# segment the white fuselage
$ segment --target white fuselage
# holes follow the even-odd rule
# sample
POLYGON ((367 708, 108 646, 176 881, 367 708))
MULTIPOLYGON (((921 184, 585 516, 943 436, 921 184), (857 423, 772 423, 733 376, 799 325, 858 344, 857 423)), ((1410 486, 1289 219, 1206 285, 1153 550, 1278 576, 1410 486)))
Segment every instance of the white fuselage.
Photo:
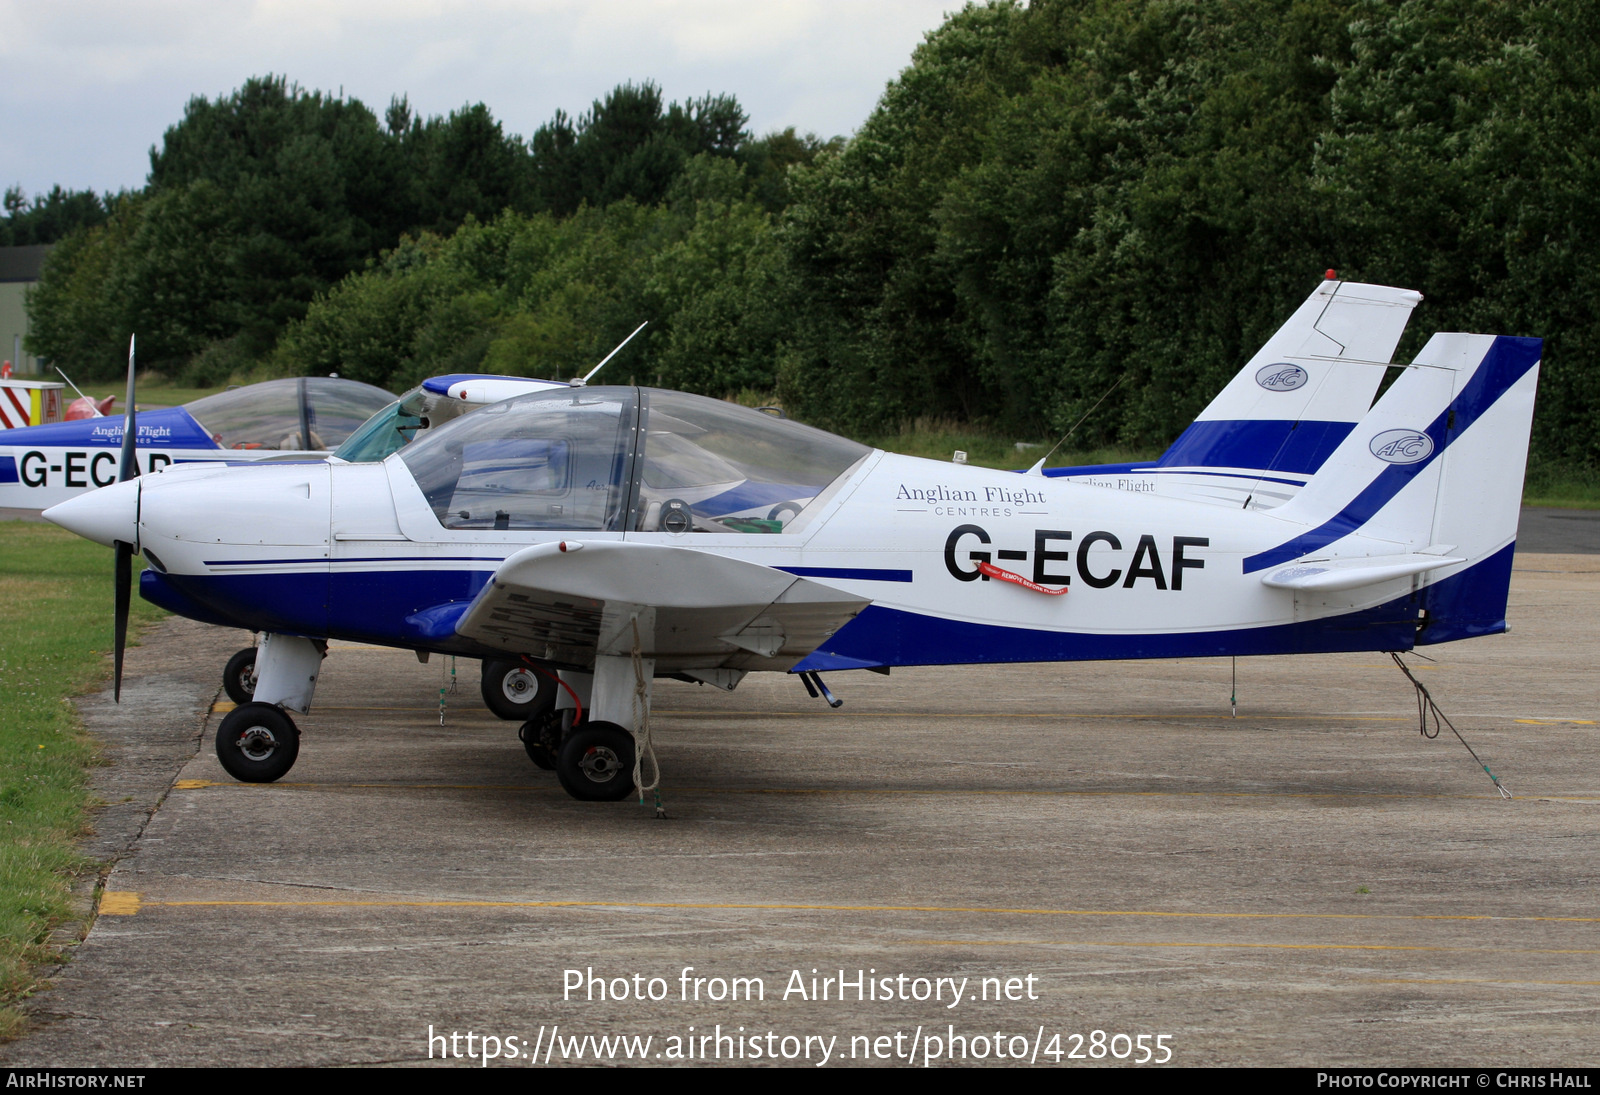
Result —
MULTIPOLYGON (((168 582, 215 613, 259 629, 448 650, 463 645, 449 640, 421 641, 404 625, 407 617, 441 604, 472 599, 506 557, 531 544, 562 539, 669 544, 787 571, 871 600, 872 606, 802 665, 812 668, 904 664, 1372 648, 1406 645, 1417 614, 1399 604, 1418 587, 1408 576, 1341 594, 1312 596, 1266 585, 1243 561, 1288 542, 1303 528, 1271 515, 874 451, 831 487, 800 519, 777 534, 456 530, 444 529, 398 456, 379 464, 315 464, 177 470, 146 480, 140 505, 139 544, 168 582), (1377 615, 1332 644, 1308 644, 1295 627, 1373 609, 1377 615), (1052 596, 978 573, 982 561, 1068 595, 1052 596)), ((1399 553, 1403 547, 1349 537, 1343 549, 1399 553)))

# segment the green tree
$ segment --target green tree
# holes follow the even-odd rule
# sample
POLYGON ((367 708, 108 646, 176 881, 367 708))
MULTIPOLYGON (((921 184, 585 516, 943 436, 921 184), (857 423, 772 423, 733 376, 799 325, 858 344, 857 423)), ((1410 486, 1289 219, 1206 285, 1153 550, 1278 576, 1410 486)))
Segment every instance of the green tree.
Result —
POLYGON ((1332 121, 1320 140, 1315 179, 1321 197, 1332 204, 1341 247, 1427 293, 1428 328, 1543 335, 1547 340, 1534 437, 1535 455, 1564 463, 1600 467, 1600 446, 1592 422, 1600 396, 1600 101, 1592 91, 1600 77, 1600 52, 1592 47, 1600 16, 1592 5, 1566 0, 1521 4, 1444 2, 1358 5, 1354 10, 1351 59, 1339 68, 1332 94, 1332 121))
POLYGON ((775 363, 790 320, 780 251, 769 215, 751 198, 749 181, 736 161, 703 153, 689 162, 663 204, 649 207, 626 198, 603 207, 584 207, 566 218, 508 211, 488 224, 470 220, 449 238, 427 235, 403 243, 372 268, 354 275, 314 302, 304 320, 290 326, 275 354, 281 368, 299 372, 329 372, 399 388, 433 374, 469 370, 558 379, 582 375, 644 319, 652 323, 611 366, 603 379, 660 384, 718 395, 773 388, 775 363))
POLYGON ((29 352, 45 356, 68 367, 74 376, 112 376, 125 369, 128 332, 124 303, 118 293, 124 258, 130 254, 129 241, 142 223, 144 197, 126 196, 113 202, 110 218, 103 224, 84 228, 67 235, 47 256, 39 283, 29 291, 28 304, 31 320, 27 343, 29 352))
POLYGON ((449 234, 470 217, 488 221, 507 208, 527 208, 532 171, 529 153, 519 138, 505 134, 486 106, 480 103, 453 112, 447 117, 414 122, 399 131, 404 165, 402 184, 412 195, 404 216, 406 229, 449 234))
POLYGON ((535 132, 530 142, 534 163, 531 208, 567 217, 582 205, 601 206, 626 198, 642 204, 657 204, 663 199, 687 160, 702 153, 733 158, 749 140, 746 115, 733 96, 713 96, 664 105, 659 87, 648 81, 641 84, 623 83, 574 122, 561 112, 535 132))
POLYGON ((70 191, 56 185, 46 194, 35 196, 30 202, 20 186, 8 187, 3 198, 4 218, 0 218, 0 246, 21 246, 51 244, 78 230, 97 226, 107 221, 110 206, 116 200, 112 195, 100 196, 88 191, 70 191))

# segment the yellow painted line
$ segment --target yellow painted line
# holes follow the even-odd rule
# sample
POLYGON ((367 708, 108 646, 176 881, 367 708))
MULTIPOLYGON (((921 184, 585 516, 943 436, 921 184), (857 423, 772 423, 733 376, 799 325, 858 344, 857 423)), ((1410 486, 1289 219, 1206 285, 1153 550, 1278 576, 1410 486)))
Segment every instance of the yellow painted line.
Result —
POLYGON ((99 915, 130 916, 137 914, 141 907, 141 896, 138 892, 124 891, 107 891, 102 894, 99 910, 99 915))
POLYGON ((1273 949, 1278 950, 1341 951, 1491 952, 1500 953, 1576 955, 1600 955, 1600 949, 1564 949, 1429 945, 1236 942, 1054 940, 931 940, 914 939, 895 941, 904 945, 935 946, 1045 946, 1131 948, 1273 949))
MULTIPOLYGON (((1415 715, 1387 716, 1301 715, 1250 714, 1241 716, 1179 712, 1148 714, 1090 714, 1082 713, 986 712, 858 711, 849 712, 848 718, 1002 720, 1117 720, 1182 722, 1188 720, 1216 720, 1232 722, 1274 721, 1415 722, 1415 715)), ((660 707, 652 710, 652 716, 743 718, 803 718, 829 716, 832 712, 696 710, 660 707)))
POLYGON ((1432 979, 1413 978, 1409 979, 1360 979, 1366 983, 1377 984, 1416 984, 1427 985, 1431 984, 1444 985, 1462 984, 1471 985, 1481 984, 1496 985, 1563 986, 1574 986, 1583 987, 1600 985, 1600 981, 1579 981, 1509 980, 1458 978, 1446 978, 1432 979))
POLYGON ((328 783, 281 781, 270 783, 249 783, 200 779, 184 779, 174 782, 174 790, 190 790, 220 787, 247 790, 263 790, 275 788, 314 789, 379 789, 402 790, 471 790, 518 791, 542 794, 554 794, 560 789, 522 785, 417 784, 379 783, 328 783))
MULTIPOLYGON (((440 707, 435 703, 428 706, 352 706, 318 705, 314 710, 319 713, 351 711, 374 712, 381 711, 404 712, 427 712, 436 716, 440 707)), ((451 717, 459 717, 463 715, 477 715, 489 717, 490 721, 499 721, 510 727, 517 724, 508 720, 500 720, 486 709, 480 706, 458 706, 451 704, 446 708, 451 717)))
MULTIPOLYGON (((317 705, 316 713, 357 711, 366 712, 386 711, 397 712, 426 712, 436 715, 439 709, 437 704, 430 706, 413 707, 407 706, 335 706, 317 705)), ((447 708, 451 717, 459 717, 463 715, 492 715, 482 707, 452 707, 447 708)), ((235 709, 237 705, 227 700, 218 700, 211 707, 211 713, 226 713, 235 709)))
MULTIPOLYGON (((1112 713, 966 712, 886 711, 858 711, 850 712, 849 717, 859 719, 909 719, 1018 720, 1111 720, 1183 722, 1195 720, 1237 722, 1352 722, 1405 723, 1414 721, 1410 715, 1390 716, 1318 715, 1304 714, 1260 714, 1232 715, 1173 712, 1153 714, 1112 713)), ((661 708, 652 712, 658 717, 737 719, 808 718, 829 716, 829 711, 736 711, 724 709, 681 709, 661 708)), ((437 713, 437 705, 413 706, 361 706, 317 705, 316 713, 352 712, 437 713)), ((1513 723, 1541 725, 1596 725, 1598 720, 1516 718, 1513 723)), ((492 722, 501 722, 483 707, 447 708, 455 718, 464 715, 481 716, 492 722)), ((210 709, 211 713, 224 714, 237 708, 231 700, 217 700, 210 709)), ((1496 718, 1492 713, 1469 717, 1496 718)))
MULTIPOLYGON (((375 898, 371 899, 275 900, 230 899, 201 900, 143 901, 142 907, 383 908, 580 908, 634 910, 779 911, 896 913, 901 912, 1060 917, 1112 917, 1172 919, 1404 921, 1408 922, 1455 921, 1514 923, 1554 922, 1563 923, 1598 923, 1600 917, 1512 916, 1481 914, 1386 914, 1206 912, 1146 910, 1100 910, 929 906, 919 905, 835 905, 831 904, 643 902, 556 900, 529 901, 447 900, 375 898)), ((1600 953, 1596 951, 1564 951, 1558 953, 1600 953)))
MULTIPOLYGON (((1214 714, 1171 713, 1155 714, 1103 714, 1015 712, 904 712, 888 711, 874 712, 854 711, 851 718, 909 719, 1020 720, 1162 720, 1176 722, 1187 720, 1218 720, 1234 722, 1263 721, 1412 722, 1413 716, 1272 715, 1268 714, 1238 716, 1214 714)), ((765 711, 683 710, 660 708, 652 712, 656 717, 733 718, 804 718, 823 717, 831 713, 822 711, 765 711)), ((315 712, 356 712, 437 713, 438 706, 330 706, 318 705, 315 712)), ((218 700, 211 708, 212 713, 227 713, 236 707, 231 701, 218 700)), ((456 714, 492 715, 480 707, 451 709, 456 714)))
MULTIPOLYGON (((736 794, 790 796, 868 795, 883 796, 952 796, 1161 797, 1193 798, 1204 797, 1269 799, 1282 798, 1315 799, 1364 799, 1495 800, 1489 792, 1466 794, 1434 794, 1349 791, 1329 792, 1146 791, 1104 791, 1056 789, 949 789, 857 788, 741 788, 688 786, 670 789, 679 794, 728 795, 736 794)), ((524 785, 364 783, 279 781, 272 783, 250 783, 196 779, 176 780, 174 789, 189 790, 219 787, 246 790, 281 788, 324 790, 359 789, 402 790, 466 790, 519 791, 537 794, 554 794, 558 788, 524 785)), ((1550 796, 1538 796, 1539 801, 1567 801, 1550 796)), ((1590 798, 1571 798, 1571 801, 1588 802, 1590 798)))
MULTIPOLYGON (((670 788, 676 794, 726 795, 825 796, 833 795, 930 796, 1138 797, 1279 799, 1366 799, 1494 801, 1496 797, 1489 793, 1409 793, 1350 791, 1327 792, 1147 791, 1044 789, 948 789, 862 788, 742 788, 689 786, 670 788)), ((509 785, 324 782, 281 781, 264 784, 184 778, 173 783, 176 790, 223 788, 250 790, 285 788, 320 790, 363 789, 396 790, 464 790, 517 791, 538 794, 555 794, 556 788, 520 784, 509 785)), ((1517 797, 1523 801, 1595 803, 1600 797, 1594 794, 1562 796, 1525 794, 1517 797)))

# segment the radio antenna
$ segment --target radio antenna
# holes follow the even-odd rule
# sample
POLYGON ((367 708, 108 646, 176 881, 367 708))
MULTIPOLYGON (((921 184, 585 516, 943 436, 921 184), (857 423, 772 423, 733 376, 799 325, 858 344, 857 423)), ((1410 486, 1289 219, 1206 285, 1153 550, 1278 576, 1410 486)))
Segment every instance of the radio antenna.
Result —
POLYGON ((79 397, 86 400, 90 403, 93 413, 93 417, 105 417, 94 404, 94 401, 85 395, 70 379, 60 367, 56 366, 56 371, 61 375, 68 385, 72 387, 79 397))
POLYGON ((1127 376, 1126 371, 1100 398, 1037 463, 1030 468, 1026 474, 1042 474, 1046 460, 1069 439, 1077 429, 1123 382, 1127 376))
POLYGON ((585 386, 590 379, 599 372, 601 368, 636 336, 648 324, 648 320, 642 323, 620 343, 588 373, 581 378, 576 378, 570 382, 571 386, 576 387, 585 386))

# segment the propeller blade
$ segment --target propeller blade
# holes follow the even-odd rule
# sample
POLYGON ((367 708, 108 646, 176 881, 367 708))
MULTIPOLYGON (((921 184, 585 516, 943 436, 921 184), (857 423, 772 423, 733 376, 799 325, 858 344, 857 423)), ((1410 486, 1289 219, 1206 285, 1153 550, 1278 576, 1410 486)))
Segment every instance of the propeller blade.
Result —
POLYGON ((126 542, 116 541, 115 550, 114 687, 114 701, 120 703, 120 692, 129 616, 132 575, 133 547, 126 542))
POLYGON ((122 442, 118 481, 123 482, 138 476, 139 472, 136 458, 135 383, 135 336, 130 336, 127 383, 125 401, 125 424, 122 442))
MULTIPOLYGON (((118 539, 115 543, 114 582, 115 597, 114 620, 114 701, 120 703, 120 692, 130 607, 134 545, 118 539)), ((125 423, 121 449, 118 482, 124 482, 139 475, 136 448, 135 377, 135 336, 130 336, 127 383, 125 401, 125 423)), ((137 536, 137 515, 132 535, 137 536)))

